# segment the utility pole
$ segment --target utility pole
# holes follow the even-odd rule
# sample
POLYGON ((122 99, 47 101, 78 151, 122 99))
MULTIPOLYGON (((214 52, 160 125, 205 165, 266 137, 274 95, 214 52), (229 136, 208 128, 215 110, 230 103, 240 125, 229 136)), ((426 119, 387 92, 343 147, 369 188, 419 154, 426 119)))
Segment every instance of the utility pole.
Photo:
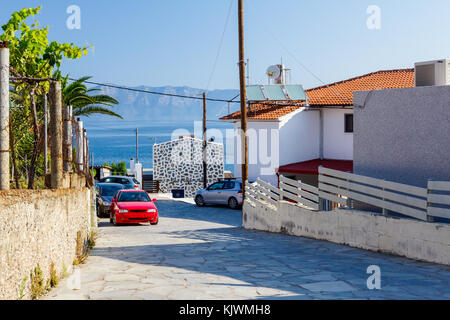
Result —
POLYGON ((10 189, 10 149, 10 140, 9 123, 10 119, 9 114, 9 51, 8 44, 6 41, 0 43, 0 190, 6 190, 10 189))
POLYGON ((207 186, 207 124, 206 120, 207 114, 206 110, 207 106, 206 93, 205 91, 203 94, 203 187, 206 188, 207 186))
POLYGON ((138 128, 136 128, 136 163, 139 163, 139 154, 138 150, 139 152, 138 147, 138 128))
POLYGON ((247 136, 247 121, 246 98, 245 69, 244 50, 244 29, 243 12, 244 14, 243 0, 238 0, 238 21, 239 43, 239 61, 240 83, 240 93, 241 115, 241 131, 242 163, 242 177, 243 199, 245 199, 245 184, 248 179, 248 165, 247 136))
POLYGON ((44 94, 44 156, 45 172, 46 176, 48 173, 48 109, 47 94, 44 94))

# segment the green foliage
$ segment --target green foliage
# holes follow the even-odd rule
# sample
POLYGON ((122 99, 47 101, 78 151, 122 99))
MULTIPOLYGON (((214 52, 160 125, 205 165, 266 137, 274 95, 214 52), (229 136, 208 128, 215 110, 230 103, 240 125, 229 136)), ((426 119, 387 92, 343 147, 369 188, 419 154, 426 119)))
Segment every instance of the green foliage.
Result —
POLYGON ((42 271, 39 265, 37 265, 30 275, 31 281, 31 296, 33 300, 38 299, 41 295, 45 293, 46 290, 42 271))
POLYGON ((24 290, 25 292, 25 286, 28 279, 28 278, 29 277, 25 276, 22 281, 19 289, 19 298, 17 299, 22 300, 25 295, 24 290))
POLYGON ((52 288, 57 286, 59 282, 59 281, 56 270, 55 271, 55 266, 53 262, 52 262, 50 266, 50 273, 49 284, 52 288))
POLYGON ((115 175, 126 175, 127 173, 126 163, 124 161, 117 163, 117 164, 113 162, 109 163, 105 162, 104 166, 108 166, 112 168, 112 173, 115 175))
POLYGON ((120 103, 116 99, 104 94, 99 94, 93 95, 92 93, 100 90, 96 89, 88 89, 84 82, 90 79, 92 77, 83 77, 69 84, 68 83, 68 76, 62 80, 63 94, 63 101, 65 106, 72 105, 74 117, 84 116, 88 117, 93 114, 103 114, 108 115, 122 119, 120 115, 109 109, 120 103))
POLYGON ((18 72, 23 75, 34 77, 46 78, 51 76, 54 67, 59 68, 64 57, 68 59, 77 59, 87 54, 87 47, 79 47, 75 46, 71 43, 59 43, 55 41, 49 42, 48 37, 49 26, 39 28, 39 22, 35 19, 30 26, 27 23, 27 19, 39 13, 41 8, 39 6, 35 8, 25 8, 19 11, 13 13, 10 19, 6 24, 2 26, 4 33, 0 36, 0 40, 8 42, 10 50, 10 65, 18 72))
MULTIPOLYGON (((39 13, 41 8, 25 8, 12 14, 8 22, 2 26, 3 34, 0 35, 0 40, 7 41, 10 51, 10 65, 19 75, 34 78, 50 78, 53 73, 60 74, 59 70, 64 59, 77 59, 87 54, 88 47, 78 47, 70 43, 60 43, 48 40, 49 26, 40 27, 39 22, 33 17, 39 13)), ((42 132, 43 114, 43 95, 47 93, 49 88, 49 81, 36 83, 20 82, 13 84, 10 98, 11 102, 11 108, 10 112, 14 154, 11 163, 15 163, 16 186, 20 188, 26 186, 33 187, 43 187, 44 183, 43 175, 44 160, 41 154, 43 150, 42 132), (32 95, 35 101, 35 109, 32 104, 32 95), (33 177, 36 177, 36 184, 33 177)))
POLYGON ((95 247, 96 243, 96 241, 97 235, 95 231, 91 231, 88 241, 88 246, 90 251, 91 250, 95 247))

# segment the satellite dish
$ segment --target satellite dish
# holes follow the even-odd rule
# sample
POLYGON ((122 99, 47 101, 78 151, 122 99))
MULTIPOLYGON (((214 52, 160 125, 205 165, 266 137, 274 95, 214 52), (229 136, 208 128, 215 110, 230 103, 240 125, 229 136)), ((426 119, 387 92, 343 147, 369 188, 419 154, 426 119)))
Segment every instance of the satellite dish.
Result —
POLYGON ((269 78, 274 79, 278 79, 280 77, 281 73, 280 69, 278 65, 273 65, 267 68, 266 74, 267 74, 269 78))

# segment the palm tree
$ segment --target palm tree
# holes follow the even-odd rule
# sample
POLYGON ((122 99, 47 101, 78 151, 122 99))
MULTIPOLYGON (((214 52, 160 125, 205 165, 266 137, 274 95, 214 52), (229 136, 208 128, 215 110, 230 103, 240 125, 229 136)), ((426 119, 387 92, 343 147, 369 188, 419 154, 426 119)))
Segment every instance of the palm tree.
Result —
POLYGON ((104 114, 123 119, 123 117, 109 109, 120 103, 117 100, 110 96, 104 94, 90 95, 93 92, 100 91, 100 89, 88 89, 84 83, 92 77, 83 77, 69 84, 68 83, 68 76, 62 80, 62 87, 63 102, 64 106, 72 106, 74 117, 84 116, 88 117, 93 114, 104 114))

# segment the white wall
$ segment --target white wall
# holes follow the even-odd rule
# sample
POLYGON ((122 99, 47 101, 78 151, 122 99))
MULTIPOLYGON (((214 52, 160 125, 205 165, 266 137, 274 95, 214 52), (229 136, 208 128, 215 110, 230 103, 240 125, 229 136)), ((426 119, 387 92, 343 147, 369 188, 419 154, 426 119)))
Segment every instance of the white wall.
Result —
MULTIPOLYGON (((276 169, 280 166, 292 163, 311 160, 319 157, 320 128, 319 125, 319 111, 306 111, 302 108, 276 121, 249 121, 247 126, 249 138, 248 148, 249 150, 249 170, 248 175, 250 181, 255 181, 258 177, 265 181, 270 183, 275 186, 279 183, 276 173, 276 169)), ((241 177, 241 154, 240 141, 239 136, 235 138, 234 151, 234 172, 236 177, 241 177)), ((235 130, 240 129, 240 122, 235 122, 235 130)))
POLYGON ((286 116, 281 118, 280 127, 280 166, 281 166, 293 163, 306 161, 319 158, 320 130, 320 124, 319 111, 306 111, 302 108, 286 116))
MULTIPOLYGON (((279 130, 279 121, 248 121, 247 125, 248 143, 248 177, 249 181, 255 181, 258 177, 276 186, 278 182, 276 177, 275 170, 278 166, 278 161, 276 161, 279 156, 279 138, 278 134, 279 130)), ((235 138, 234 149, 234 173, 236 177, 242 177, 241 165, 242 164, 240 135, 238 133, 235 138)), ((235 122, 234 126, 236 131, 240 129, 240 122, 235 122)))
POLYGON ((345 133, 345 114, 353 114, 353 110, 347 109, 346 110, 340 109, 323 109, 324 140, 323 147, 323 157, 326 159, 353 160, 353 133, 345 133))

